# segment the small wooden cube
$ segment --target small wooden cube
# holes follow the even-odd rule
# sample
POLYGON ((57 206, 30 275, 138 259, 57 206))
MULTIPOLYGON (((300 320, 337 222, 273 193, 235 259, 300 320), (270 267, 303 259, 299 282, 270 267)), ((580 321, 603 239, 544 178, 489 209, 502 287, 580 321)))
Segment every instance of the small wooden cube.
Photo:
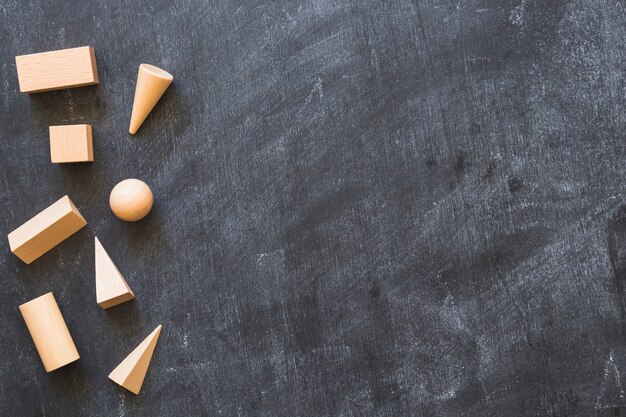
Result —
POLYGON ((89 46, 18 56, 15 57, 20 92, 32 93, 91 85, 99 83, 94 49, 89 46))
POLYGON ((78 125, 49 126, 50 139, 51 162, 56 163, 92 162, 94 160, 93 153, 92 126, 87 124, 82 124, 78 125))

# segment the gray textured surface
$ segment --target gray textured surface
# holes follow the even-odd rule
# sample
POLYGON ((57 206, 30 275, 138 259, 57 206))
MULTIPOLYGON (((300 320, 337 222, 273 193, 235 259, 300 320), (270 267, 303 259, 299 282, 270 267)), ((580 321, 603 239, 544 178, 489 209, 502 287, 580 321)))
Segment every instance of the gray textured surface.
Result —
POLYGON ((626 414, 622 374, 626 369, 626 93, 626 6, 619 0, 412 0, 156 1, 52 2, 5 0, 0 5, 0 228, 3 236, 62 195, 70 194, 90 225, 29 267, 10 254, 6 239, 0 239, 0 416, 180 416, 585 416, 626 414), (18 93, 14 55, 83 45, 95 46, 101 82, 100 86, 29 96, 18 93), (49 290, 55 293, 82 357, 77 363, 46 375, 16 306, 49 290), (176 80, 135 138, 126 134, 137 69, 143 61, 171 70, 176 80), (93 235, 99 236, 137 294, 137 300, 104 312, 94 302, 93 235), (96 163, 61 167, 49 163, 47 125, 78 122, 93 123, 96 163), (112 368, 160 322, 165 326, 141 395, 127 393, 105 378, 112 368), (106 200, 113 185, 128 176, 147 180, 157 197, 153 214, 138 224, 124 224, 111 215, 106 200))

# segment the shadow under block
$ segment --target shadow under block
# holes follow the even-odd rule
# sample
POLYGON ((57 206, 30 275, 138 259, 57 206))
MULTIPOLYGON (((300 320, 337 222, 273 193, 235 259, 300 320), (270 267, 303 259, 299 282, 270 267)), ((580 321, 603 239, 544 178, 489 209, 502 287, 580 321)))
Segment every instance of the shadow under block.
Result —
POLYGON ((50 372, 55 370, 79 359, 80 357, 52 291, 19 306, 19 308, 46 371, 50 372))
POLYGON ((87 223, 67 195, 66 195, 15 230, 8 235, 9 245, 12 252, 28 265, 61 242, 85 226, 87 223))
POLYGON ((132 291, 118 269, 105 250, 96 236, 95 238, 95 262, 96 284, 96 295, 98 305, 104 309, 106 309, 127 301, 134 299, 135 297, 132 291))
POLYGON ((18 56, 15 57, 20 91, 26 93, 32 93, 84 86, 98 84, 99 82, 94 49, 89 46, 18 56))
POLYGON ((141 64, 138 71, 137 81, 129 129, 129 133, 134 134, 136 133, 151 111, 172 82, 174 77, 167 72, 157 67, 147 64, 141 64))
POLYGON ((80 124, 76 125, 49 126, 51 162, 56 163, 91 162, 94 160, 93 153, 92 126, 87 124, 80 124))
POLYGON ((121 386, 135 394, 139 394, 157 342, 163 325, 160 325, 134 350, 110 373, 109 378, 121 386))

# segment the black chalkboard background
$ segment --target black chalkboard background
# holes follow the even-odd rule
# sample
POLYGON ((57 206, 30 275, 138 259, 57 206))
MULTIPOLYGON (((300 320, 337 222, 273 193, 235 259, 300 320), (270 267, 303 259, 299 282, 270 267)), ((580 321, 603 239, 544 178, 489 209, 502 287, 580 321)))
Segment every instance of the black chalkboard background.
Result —
POLYGON ((0 239, 0 416, 593 416, 626 414, 626 78, 626 4, 620 0, 293 0, 69 1, 3 0, 0 5, 0 233, 4 236, 60 197, 68 193, 90 224, 30 266, 10 254, 7 239, 0 239), (33 95, 19 94, 13 56, 83 45, 95 47, 101 83, 97 86, 33 95), (80 361, 46 375, 17 307, 19 303, 53 290, 81 355, 80 361), (174 83, 136 136, 127 133, 137 69, 143 61, 173 73, 174 83), (94 128, 95 163, 59 166, 49 162, 48 125, 90 122, 94 128), (137 295, 137 299, 104 312, 95 303, 93 239, 97 234, 137 295), (135 396, 106 379, 109 372, 160 322, 164 328, 141 394, 135 396), (149 218, 134 224, 117 221, 108 208, 108 193, 117 182, 132 176, 149 182, 157 200, 149 218))

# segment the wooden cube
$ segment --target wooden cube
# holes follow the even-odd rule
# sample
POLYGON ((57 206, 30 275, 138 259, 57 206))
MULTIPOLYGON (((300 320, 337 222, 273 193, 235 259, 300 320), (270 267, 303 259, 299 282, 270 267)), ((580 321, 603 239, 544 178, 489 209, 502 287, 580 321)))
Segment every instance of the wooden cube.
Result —
POLYGON ((19 56, 15 56, 20 92, 32 93, 91 85, 99 83, 94 49, 89 46, 19 56))
POLYGON ((28 265, 70 236, 85 226, 87 223, 68 196, 64 196, 56 202, 41 212, 8 235, 9 246, 12 252, 28 265))
POLYGON ((94 160, 93 152, 92 129, 91 125, 85 124, 78 125, 49 126, 50 138, 51 161, 54 163, 90 162, 94 160))

